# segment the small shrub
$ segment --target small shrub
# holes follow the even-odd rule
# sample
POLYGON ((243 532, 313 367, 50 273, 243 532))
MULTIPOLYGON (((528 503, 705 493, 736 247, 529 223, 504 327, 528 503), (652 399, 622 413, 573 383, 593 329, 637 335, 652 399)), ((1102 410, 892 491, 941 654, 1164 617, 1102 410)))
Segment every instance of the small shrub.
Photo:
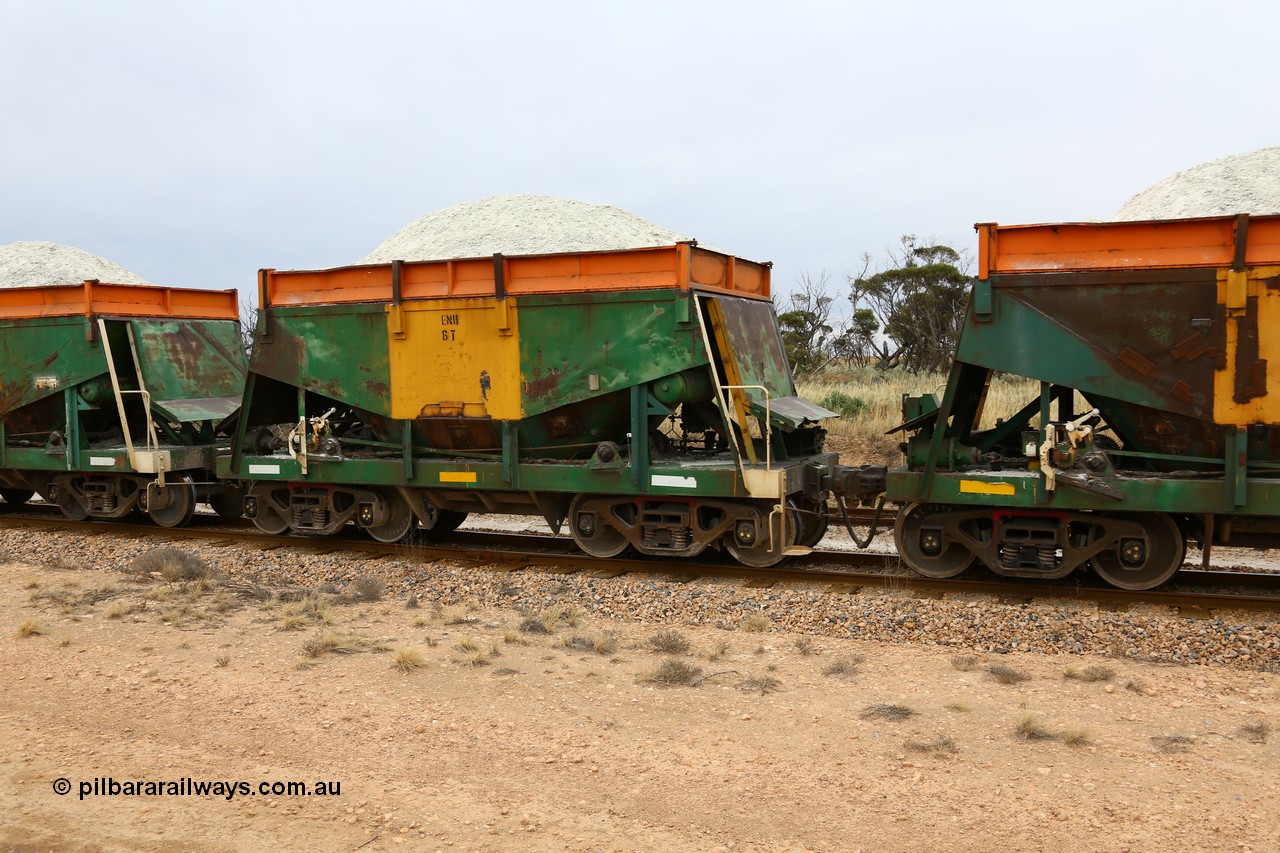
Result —
POLYGON ((425 659, 420 652, 412 648, 400 648, 395 651, 394 656, 394 666, 401 672, 406 674, 414 671, 425 665, 425 659))
POLYGON ((855 675, 865 659, 860 654, 837 658, 823 668, 822 673, 827 676, 846 677, 855 675))
POLYGON ((405 607, 409 609, 416 609, 420 607, 420 602, 417 596, 411 593, 406 598, 405 603, 405 607))
POLYGON ((1139 679, 1130 679, 1125 684, 1125 688, 1140 695, 1146 695, 1149 691, 1149 689, 1145 682, 1144 682, 1139 679))
POLYGON ((948 757, 954 755, 958 752, 958 747, 952 738, 944 734, 928 740, 909 739, 903 744, 908 751, 935 755, 935 757, 948 757))
POLYGON ((1272 724, 1267 720, 1260 720, 1241 725, 1240 730, 1252 743, 1265 744, 1273 730, 1272 724))
POLYGON ((987 673, 1000 684, 1010 685, 1024 682, 1030 680, 1031 676, 1020 670, 1004 664, 992 664, 987 667, 987 673))
POLYGON ((150 576, 158 574, 163 580, 170 582, 205 580, 212 580, 218 575, 199 555, 190 554, 170 546, 163 546, 144 553, 134 558, 129 565, 129 572, 142 576, 150 576))
POLYGON ((947 703, 944 707, 947 709, 955 712, 966 713, 972 711, 972 706, 964 701, 959 701, 947 703))
POLYGON ((966 672, 976 670, 979 666, 980 660, 977 656, 970 654, 963 654, 950 657, 950 662, 953 668, 957 670, 966 672))
POLYGON ((1054 734, 1044 725, 1038 714, 1027 710, 1020 718, 1015 727, 1015 734, 1020 738, 1027 741, 1036 740, 1050 740, 1055 738, 1054 734))
POLYGON ((819 401, 819 405, 838 414, 841 418, 854 419, 863 413, 867 409, 867 404, 864 400, 841 391, 836 390, 829 393, 819 401))
POLYGON ((215 667, 224 668, 228 666, 230 662, 230 657, 227 655, 219 655, 215 660, 215 667))
POLYGON ((817 653, 818 650, 816 644, 812 638, 808 636, 803 636, 796 639, 794 646, 797 652, 804 656, 809 656, 817 653))
POLYGON ((667 658, 655 670, 642 677, 643 681, 672 685, 689 685, 703 673, 701 668, 676 658, 667 658))
POLYGON ((655 652, 667 654, 683 654, 688 652, 690 647, 689 641, 680 632, 673 629, 665 629, 658 632, 647 639, 645 644, 647 648, 655 652))
POLYGON ((859 716, 863 719, 882 719, 898 721, 907 719, 918 714, 915 710, 902 703, 893 703, 891 704, 874 704, 866 707, 859 716))
POLYGON ((368 574, 361 574, 352 582, 350 590, 351 597, 356 601, 369 602, 380 600, 385 590, 385 581, 376 575, 368 574))
POLYGON ((740 627, 744 632, 753 633, 762 633, 770 630, 772 626, 772 620, 761 614, 757 614, 749 617, 742 621, 740 627))
POLYGON ((1193 738, 1187 736, 1177 735, 1163 735, 1159 736, 1152 736, 1150 739, 1154 747, 1159 751, 1166 753, 1175 753, 1187 751, 1194 742, 1193 738))
POLYGON ((706 653, 706 656, 709 661, 715 661, 719 660, 727 653, 729 646, 728 641, 719 641, 711 650, 706 653))

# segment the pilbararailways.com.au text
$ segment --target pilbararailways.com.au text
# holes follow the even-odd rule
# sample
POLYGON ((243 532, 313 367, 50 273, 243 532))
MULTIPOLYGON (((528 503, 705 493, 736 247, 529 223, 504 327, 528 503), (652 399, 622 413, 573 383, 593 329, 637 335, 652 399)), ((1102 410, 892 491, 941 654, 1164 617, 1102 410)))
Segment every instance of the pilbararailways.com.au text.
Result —
MULTIPOLYGON (((110 777, 96 777, 91 780, 78 781, 78 797, 81 801, 87 797, 160 796, 220 797, 228 801, 238 797, 269 796, 341 796, 341 782, 322 780, 311 783, 300 781, 264 781, 256 783, 234 780, 201 780, 185 777, 175 780, 142 780, 132 779, 120 781, 110 777)), ((64 777, 53 781, 53 790, 60 796, 71 792, 71 782, 64 777)))

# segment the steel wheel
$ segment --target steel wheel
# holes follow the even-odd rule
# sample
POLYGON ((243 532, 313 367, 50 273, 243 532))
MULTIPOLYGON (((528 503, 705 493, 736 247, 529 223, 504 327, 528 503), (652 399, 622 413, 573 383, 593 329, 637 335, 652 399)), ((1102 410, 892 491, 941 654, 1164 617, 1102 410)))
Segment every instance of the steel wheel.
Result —
POLYGON ((796 512, 788 511, 783 526, 782 534, 778 535, 777 528, 781 517, 771 513, 765 516, 765 522, 771 528, 768 547, 752 546, 737 542, 737 525, 726 534, 722 541, 726 550, 738 562, 751 568, 767 568, 778 564, 785 558, 787 550, 796 545, 801 526, 796 512))
POLYGON ((1181 567, 1185 558, 1185 538, 1170 516, 1158 513, 1142 513, 1124 518, 1142 528, 1142 536, 1121 536, 1117 549, 1098 553, 1089 562, 1096 573, 1109 584, 1126 590, 1145 590, 1159 586, 1171 578, 1181 567))
POLYGON ((379 493, 383 500, 387 502, 389 509, 387 519, 383 524, 364 528, 367 535, 376 541, 384 543, 397 543, 407 537, 417 524, 417 518, 405 499, 396 490, 379 493))
POLYGON ((13 488, 4 488, 0 490, 0 496, 7 504, 18 506, 26 504, 34 495, 34 491, 29 489, 13 488))
POLYGON ((949 578, 960 574, 975 564, 977 556, 960 543, 948 541, 943 522, 947 511, 931 511, 927 506, 912 502, 899 512, 894 528, 895 544, 902 559, 913 571, 931 578, 949 578))
POLYGON ((147 489, 147 514, 157 525, 164 527, 177 527, 186 525, 194 513, 197 500, 195 488, 191 477, 185 473, 170 476, 165 488, 153 487, 147 489))
POLYGON ((58 505, 63 514, 69 519, 76 521, 82 521, 89 517, 89 511, 78 501, 64 489, 59 489, 58 494, 58 505))
POLYGON ((621 532, 602 518, 602 513, 586 507, 587 501, 592 499, 579 494, 571 502, 568 515, 570 533, 576 545, 584 552, 594 557, 603 558, 612 558, 621 554, 629 547, 629 541, 621 532))
POLYGON ((422 522, 422 526, 428 531, 445 533, 455 530, 469 517, 467 512, 442 509, 435 506, 425 495, 421 498, 426 520, 422 522))
POLYGON ((240 518, 243 514, 244 508, 244 491, 240 488, 229 488, 217 491, 209 495, 208 502, 212 510, 221 518, 230 519, 240 518))
POLYGON ((799 527, 796 544, 804 547, 813 548, 820 543, 828 529, 829 521, 826 502, 805 502, 797 504, 794 500, 787 503, 796 510, 792 515, 799 527))
POLYGON ((289 531, 289 524, 287 519, 272 508, 260 503, 257 514, 252 520, 255 526, 264 533, 271 535, 279 535, 289 531))

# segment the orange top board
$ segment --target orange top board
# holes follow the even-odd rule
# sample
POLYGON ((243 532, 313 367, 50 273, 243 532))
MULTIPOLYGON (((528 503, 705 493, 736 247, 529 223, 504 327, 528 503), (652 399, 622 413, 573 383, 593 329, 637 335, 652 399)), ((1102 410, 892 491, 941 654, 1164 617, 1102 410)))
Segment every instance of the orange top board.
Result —
POLYGON ((232 320, 239 320, 237 290, 203 290, 143 285, 112 284, 91 280, 78 285, 54 285, 0 289, 0 319, 11 319, 68 316, 102 316, 232 320))
POLYGON ((699 248, 688 242, 670 246, 617 251, 480 258, 354 266, 312 271, 263 270, 259 275, 260 305, 277 306, 450 298, 679 288, 687 291, 692 287, 764 299, 770 296, 770 266, 699 248))
POLYGON ((1244 230, 1244 266, 1280 264, 1280 216, 1220 217, 1194 219, 1004 226, 982 222, 975 226, 979 234, 979 279, 986 279, 989 275, 1010 273, 1198 267, 1231 267, 1236 259, 1237 227, 1242 220, 1248 223, 1244 230))

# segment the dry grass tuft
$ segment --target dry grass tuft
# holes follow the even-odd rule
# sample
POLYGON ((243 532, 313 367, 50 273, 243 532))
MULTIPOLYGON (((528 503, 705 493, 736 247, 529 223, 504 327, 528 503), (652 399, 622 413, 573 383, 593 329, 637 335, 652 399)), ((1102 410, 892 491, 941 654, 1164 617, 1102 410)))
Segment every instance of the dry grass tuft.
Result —
POLYGON ((857 674, 860 666, 866 659, 860 655, 841 656, 822 668, 822 673, 827 676, 844 677, 849 677, 857 674))
POLYGON ((652 651, 667 654, 683 654, 688 652, 690 648, 690 643, 682 633, 673 629, 664 629, 649 637, 645 642, 645 647, 652 651))
POLYGON ((1273 730, 1273 726, 1270 721, 1265 719, 1240 725, 1240 730, 1252 743, 1261 744, 1265 744, 1273 730))
POLYGON ((424 656, 414 648, 398 648, 394 654, 393 662, 396 669, 405 674, 412 672, 424 666, 426 662, 424 656))
POLYGON ((750 633, 761 633, 769 631, 773 625, 772 620, 768 617, 761 614, 756 614, 747 618, 740 623, 740 629, 745 632, 750 633))
POLYGON ((525 616, 519 626, 520 630, 527 633, 540 634, 554 634, 562 627, 576 627, 579 623, 583 614, 582 608, 576 605, 560 605, 549 608, 545 608, 537 612, 525 616))
POLYGON ((959 752, 958 747, 952 738, 944 734, 940 734, 929 740, 907 739, 904 744, 906 749, 913 752, 929 754, 939 758, 944 758, 952 756, 959 752))
POLYGON ((27 620, 18 625, 18 636, 23 637, 32 637, 46 634, 47 630, 43 624, 36 620, 27 620))
POLYGON ((903 703, 892 703, 890 704, 875 704, 867 706, 860 714, 860 718, 869 720, 876 719, 882 719, 896 721, 904 720, 916 715, 918 712, 903 703))
POLYGON ((368 650, 374 646, 369 639, 354 633, 343 633, 330 629, 326 629, 316 636, 307 640, 302 647, 303 654, 310 658, 316 658, 326 654, 352 654, 368 650))
POLYGON ((523 638, 517 630, 508 629, 503 632, 502 638, 504 643, 516 645, 529 645, 529 641, 523 638))
POLYGON ((780 680, 773 676, 765 675, 767 676, 750 676, 744 679, 737 685, 739 689, 749 692, 754 692, 764 695, 781 689, 782 684, 780 680))
POLYGON ((228 666, 230 662, 230 656, 226 655, 219 655, 215 660, 215 667, 224 668, 228 666))
POLYGON ((1030 680, 1031 676, 1025 672, 1004 664, 992 664, 987 667, 987 673, 1000 684, 1010 685, 1025 682, 1030 680))
POLYGON ((1140 695, 1147 695, 1149 692, 1149 688, 1146 683, 1139 679, 1129 679, 1124 685, 1126 689, 1131 691, 1140 695))
POLYGON ((464 608, 458 607, 451 607, 443 611, 442 617, 444 625, 449 626, 473 624, 480 622, 479 618, 472 615, 464 608))
POLYGON ((1071 680, 1077 680, 1088 683, 1095 682, 1109 682, 1115 679, 1115 670, 1109 667, 1097 665, 1092 665, 1081 669, 1069 665, 1064 671, 1063 678, 1071 680))
POLYGON ((349 592, 352 599, 361 602, 370 602, 380 600, 385 590, 385 581, 378 576, 366 573, 357 576, 351 584, 349 592))
POLYGON ((1025 741, 1040 740, 1053 740, 1058 736, 1047 728, 1043 723, 1039 715, 1028 710, 1020 718, 1015 727, 1015 735, 1025 741))
POLYGON ((205 580, 210 581, 219 580, 219 575, 198 555, 187 553, 171 546, 162 546, 135 557, 126 569, 129 573, 144 577, 159 575, 161 579, 170 582, 205 580))
POLYGON ((818 653, 818 648, 812 637, 806 636, 802 636, 797 638, 794 644, 796 651, 803 656, 810 656, 818 653))
POLYGON ((950 663, 955 670, 967 672, 977 670, 980 664, 980 660, 978 656, 970 654, 963 654, 950 657, 950 663))
POLYGON ((464 638, 457 641, 454 645, 454 650, 468 654, 480 651, 480 645, 478 641, 470 638, 464 638))
POLYGON ((667 658, 655 670, 642 676, 640 681, 672 685, 689 685, 702 674, 702 668, 675 658, 667 658))
POLYGON ((1069 727, 1061 735, 1062 742, 1071 746, 1086 746, 1092 743, 1092 738, 1091 734, 1087 729, 1078 727, 1069 727))
POLYGON ((729 648, 729 642, 721 640, 717 642, 710 651, 706 652, 706 658, 710 661, 718 661, 726 654, 729 648))
POLYGON ((956 712, 965 713, 972 711, 972 707, 969 703, 961 701, 955 701, 946 704, 944 707, 948 710, 956 712))
POLYGON ((1159 736, 1152 736, 1150 739, 1155 749, 1161 752, 1168 753, 1176 753, 1188 751, 1189 747, 1195 742, 1194 738, 1180 735, 1163 735, 1159 736))
POLYGON ((119 619, 131 614, 145 610, 145 601, 141 602, 135 602, 117 601, 106 611, 105 615, 107 619, 119 619))

